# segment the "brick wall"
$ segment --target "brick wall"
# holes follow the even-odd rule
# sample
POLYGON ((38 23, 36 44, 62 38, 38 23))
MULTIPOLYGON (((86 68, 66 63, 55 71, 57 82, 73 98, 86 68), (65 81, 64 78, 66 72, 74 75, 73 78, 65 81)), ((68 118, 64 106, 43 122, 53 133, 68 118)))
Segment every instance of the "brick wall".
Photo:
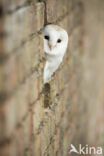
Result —
POLYGON ((83 35, 83 16, 84 12, 82 2, 79 0, 48 0, 44 1, 40 0, 4 0, 0 2, 0 156, 67 156, 70 143, 86 143, 85 135, 87 130, 86 122, 87 124, 88 113, 84 104, 88 103, 90 100, 85 100, 83 91, 86 89, 85 81, 82 82, 84 74, 84 64, 82 60, 84 56, 83 35), (61 26, 67 30, 69 34, 69 47, 63 63, 50 84, 50 96, 47 105, 50 105, 50 111, 46 112, 46 99, 47 90, 44 90, 43 81, 44 56, 43 45, 43 37, 41 31, 46 23, 46 18, 48 23, 49 22, 57 24, 61 26), (84 126, 86 129, 82 130, 84 126))

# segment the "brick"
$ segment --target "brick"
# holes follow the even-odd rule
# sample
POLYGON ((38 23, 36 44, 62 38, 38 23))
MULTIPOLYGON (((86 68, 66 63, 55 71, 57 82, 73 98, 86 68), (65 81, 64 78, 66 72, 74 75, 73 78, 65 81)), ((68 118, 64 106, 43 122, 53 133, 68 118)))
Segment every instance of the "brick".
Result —
POLYGON ((24 142, 25 149, 24 149, 25 151, 28 147, 30 142, 30 122, 31 120, 30 115, 30 111, 22 123, 23 128, 22 126, 23 130, 24 142))
POLYGON ((24 154, 29 154, 30 150, 29 152, 30 138, 30 112, 25 119, 24 117, 24 119, 21 123, 17 125, 15 129, 14 136, 16 148, 16 156, 18 154, 22 156, 24 154))
POLYGON ((47 4, 46 2, 47 6, 47 19, 49 23, 53 23, 53 22, 57 21, 58 17, 59 18, 69 11, 71 7, 71 3, 67 2, 67 0, 59 2, 61 1, 59 0, 51 1, 53 0, 49 1, 51 0, 47 0, 47 4))
POLYGON ((56 130, 56 134, 54 144, 54 149, 55 155, 60 155, 61 150, 60 147, 60 130, 59 126, 56 130))
POLYGON ((22 119, 23 121, 24 116, 26 116, 28 112, 29 108, 29 85, 28 80, 25 84, 21 85, 21 86, 18 90, 15 95, 16 103, 16 115, 17 123, 20 123, 21 124, 22 119))
POLYGON ((49 127, 50 124, 48 118, 50 117, 46 116, 44 125, 41 135, 41 139, 42 143, 41 147, 42 151, 42 155, 45 154, 49 153, 49 147, 47 150, 48 144, 49 146, 51 136, 50 135, 50 125, 49 127))
POLYGON ((1 73, 1 85, 0 90, 6 92, 11 92, 18 84, 18 75, 16 63, 16 59, 13 55, 11 58, 7 60, 7 61, 4 65, 0 65, 2 75, 1 73))
POLYGON ((78 26, 73 30, 73 33, 70 37, 70 47, 72 51, 75 51, 74 54, 72 55, 77 55, 79 54, 75 54, 76 51, 77 53, 78 48, 80 48, 80 44, 81 38, 80 34, 81 32, 81 28, 82 27, 78 26), (73 41, 74 39, 74 43, 73 41))
POLYGON ((22 156, 24 155, 25 145, 25 138, 23 129, 22 125, 21 127, 20 125, 16 131, 15 137, 16 147, 17 153, 15 154, 22 156))
POLYGON ((34 104, 32 109, 33 111, 33 119, 34 123, 33 124, 33 128, 34 134, 40 133, 42 129, 41 125, 42 123, 43 121, 44 123, 44 116, 43 111, 44 111, 42 106, 43 102, 42 96, 41 98, 40 96, 40 100, 39 100, 34 104))
POLYGON ((17 155, 16 152, 17 152, 16 149, 16 145, 14 140, 10 140, 12 141, 7 141, 7 143, 3 146, 0 147, 0 155, 3 156, 16 156, 17 155))
POLYGON ((29 102, 30 104, 34 104, 34 106, 37 101, 39 97, 39 91, 40 91, 38 87, 38 82, 39 84, 38 79, 38 77, 37 79, 35 74, 34 74, 30 77, 29 82, 30 80, 29 85, 29 102), (36 88, 37 88, 37 89, 36 90, 36 88))
POLYGON ((37 36, 37 40, 36 37, 31 41, 27 42, 19 51, 19 53, 17 53, 16 58, 16 62, 18 69, 17 74, 18 72, 18 78, 19 82, 22 82, 24 78, 25 80, 26 76, 27 78, 29 74, 32 70, 33 69, 40 63, 38 62, 39 56, 37 52, 38 50, 38 46, 36 49, 36 47, 38 43, 38 38, 37 36), (38 61, 35 61, 35 57, 36 59, 38 61))
POLYGON ((36 4, 36 6, 31 5, 24 8, 22 8, 15 12, 11 15, 6 15, 5 18, 5 26, 4 24, 5 29, 4 31, 9 35, 5 38, 4 43, 5 48, 4 52, 8 54, 8 53, 12 52, 17 49, 23 45, 25 41, 30 40, 31 40, 31 35, 29 38, 29 35, 33 34, 40 30, 43 26, 44 22, 43 20, 44 14, 44 7, 43 3, 38 3, 40 4, 36 4))
POLYGON ((17 9, 16 8, 24 6, 26 3, 27 2, 29 2, 29 0, 14 0, 16 1, 12 0, 7 1, 9 0, 2 0, 1 3, 2 8, 3 6, 4 13, 7 12, 13 11, 17 9))
POLYGON ((35 147, 34 151, 34 155, 41 155, 41 144, 42 144, 41 140, 41 136, 40 135, 36 135, 35 137, 35 141, 33 149, 35 147))
POLYGON ((14 132, 16 125, 16 103, 15 98, 13 98, 9 99, 6 103, 3 104, 5 105, 0 106, 0 135, 1 133, 0 137, 0 141, 7 139, 5 138, 10 138, 14 132))

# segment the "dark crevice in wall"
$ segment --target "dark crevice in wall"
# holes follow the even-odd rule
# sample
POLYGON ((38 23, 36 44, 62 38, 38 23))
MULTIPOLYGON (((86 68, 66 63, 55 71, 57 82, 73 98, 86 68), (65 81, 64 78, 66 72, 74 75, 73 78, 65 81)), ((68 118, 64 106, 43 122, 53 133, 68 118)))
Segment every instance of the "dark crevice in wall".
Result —
POLYGON ((51 103, 51 87, 49 83, 45 83, 47 84, 44 84, 44 90, 43 88, 44 92, 43 90, 44 96, 44 108, 50 107, 51 103))
POLYGON ((41 1, 44 3, 44 26, 48 24, 47 17, 47 4, 45 0, 41 1))

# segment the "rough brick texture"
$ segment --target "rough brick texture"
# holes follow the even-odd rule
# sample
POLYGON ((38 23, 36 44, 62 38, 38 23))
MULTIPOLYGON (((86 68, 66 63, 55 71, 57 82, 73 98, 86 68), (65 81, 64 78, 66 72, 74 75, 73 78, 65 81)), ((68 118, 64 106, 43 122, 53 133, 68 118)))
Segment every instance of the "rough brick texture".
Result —
POLYGON ((100 86, 104 83, 104 78, 97 76, 96 72, 101 76, 102 70, 100 65, 104 64, 102 59, 104 54, 102 53, 104 36, 103 25, 104 27, 103 14, 104 2, 100 3, 96 0, 91 0, 91 6, 90 1, 85 2, 80 0, 47 0, 43 1, 33 0, 4 0, 0 2, 0 156, 67 156, 72 155, 68 153, 71 142, 77 146, 79 144, 104 145, 104 127, 103 123, 104 104, 103 91, 104 87, 100 86), (45 99, 45 95, 48 91, 44 89, 43 82, 44 55, 43 46, 43 39, 41 31, 46 23, 45 19, 47 19, 47 23, 54 23, 59 25, 66 29, 69 35, 69 46, 63 62, 50 84, 50 88, 49 96, 49 100, 45 99), (100 33, 102 37, 96 35, 94 40, 94 34, 99 34, 98 30, 92 28, 98 23, 99 30, 103 30, 100 33), (92 19, 93 21, 92 27, 88 29, 92 19), (49 106, 49 111, 47 112, 46 106, 49 106), (97 9, 101 11, 97 11, 96 16, 94 15, 97 9), (99 42, 99 47, 97 47, 98 40, 99 42), (97 127, 97 122, 99 123, 99 127, 97 127), (96 42, 96 49, 94 47, 96 42), (96 8, 102 8, 102 10, 96 8))

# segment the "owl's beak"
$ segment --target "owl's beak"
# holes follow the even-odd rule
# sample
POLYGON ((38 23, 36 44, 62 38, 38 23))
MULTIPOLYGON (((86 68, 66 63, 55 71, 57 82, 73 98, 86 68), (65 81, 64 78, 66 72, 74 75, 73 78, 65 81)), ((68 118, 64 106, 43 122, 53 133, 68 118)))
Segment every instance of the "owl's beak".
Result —
POLYGON ((51 51, 52 49, 53 48, 57 45, 55 45, 53 46, 52 44, 48 43, 48 45, 51 51))
POLYGON ((49 42, 48 46, 49 45, 50 50, 52 50, 52 46, 53 47, 49 42))

